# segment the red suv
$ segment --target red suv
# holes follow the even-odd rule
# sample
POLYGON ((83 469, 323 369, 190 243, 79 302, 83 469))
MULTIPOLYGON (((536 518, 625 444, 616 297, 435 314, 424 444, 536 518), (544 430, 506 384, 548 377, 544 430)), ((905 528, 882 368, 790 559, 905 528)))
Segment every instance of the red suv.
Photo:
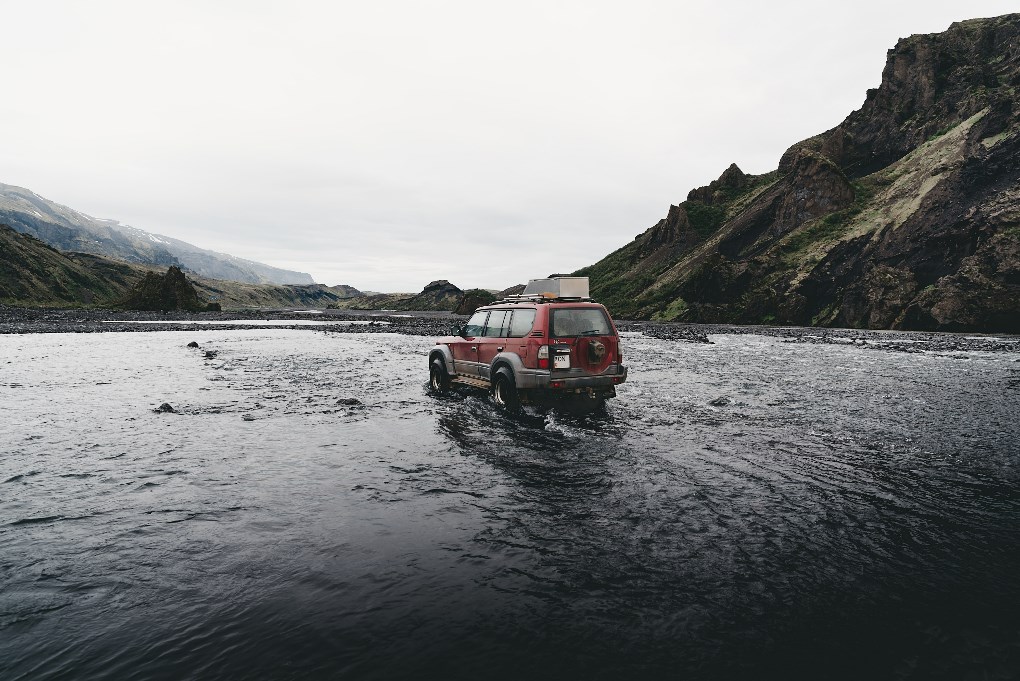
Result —
POLYGON ((616 397, 615 386, 626 381, 627 373, 617 331, 607 310, 589 299, 587 278, 567 277, 531 281, 522 294, 479 308, 464 325, 455 330, 455 336, 440 338, 429 353, 430 387, 434 392, 444 392, 454 383, 490 390, 497 406, 515 412, 521 404, 551 405, 566 400, 574 405, 601 406, 606 398, 616 397))

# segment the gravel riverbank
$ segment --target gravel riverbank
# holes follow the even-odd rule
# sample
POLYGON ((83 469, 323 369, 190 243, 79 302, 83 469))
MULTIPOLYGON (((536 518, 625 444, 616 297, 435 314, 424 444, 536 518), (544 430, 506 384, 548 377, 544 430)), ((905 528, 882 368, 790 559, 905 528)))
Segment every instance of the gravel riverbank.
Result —
MULTIPOLYGON (((443 312, 396 313, 385 311, 331 310, 263 310, 193 313, 130 312, 94 309, 61 309, 17 308, 0 306, 0 334, 51 333, 78 333, 212 330, 267 326, 314 331, 356 333, 395 333, 418 336, 443 336, 466 317, 443 312)), ((892 331, 792 327, 691 324, 617 320, 620 332, 637 332, 658 339, 698 343, 711 343, 710 336, 722 334, 757 335, 780 338, 789 343, 832 344, 902 352, 958 352, 981 351, 1020 353, 1020 335, 892 331)))

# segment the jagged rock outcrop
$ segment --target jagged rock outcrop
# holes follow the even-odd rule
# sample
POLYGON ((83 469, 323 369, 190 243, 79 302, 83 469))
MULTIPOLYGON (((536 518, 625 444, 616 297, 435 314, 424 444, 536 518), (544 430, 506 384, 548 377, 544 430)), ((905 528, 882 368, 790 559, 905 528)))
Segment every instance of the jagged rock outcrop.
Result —
POLYGON ((607 303, 617 317, 670 319, 709 322, 810 324, 878 328, 995 331, 1020 331, 1020 102, 1020 14, 955 23, 945 33, 907 37, 890 51, 880 87, 868 92, 865 104, 834 129, 790 146, 773 173, 751 177, 732 164, 716 181, 691 191, 686 201, 670 208, 667 217, 619 250, 576 274, 591 276, 593 295, 607 303))
POLYGON ((438 280, 429 283, 420 293, 408 300, 403 309, 414 310, 452 310, 457 308, 464 295, 463 291, 446 280, 438 280))
POLYGON ((716 205, 724 202, 735 193, 739 193, 750 184, 750 178, 740 170, 735 162, 725 170, 719 178, 706 186, 694 189, 689 192, 687 199, 691 201, 699 201, 707 205, 716 205))
POLYGON ((188 280, 181 269, 172 265, 163 276, 153 272, 147 273, 145 277, 120 303, 120 307, 132 310, 155 311, 184 311, 195 312, 209 309, 208 304, 199 299, 196 289, 188 280))

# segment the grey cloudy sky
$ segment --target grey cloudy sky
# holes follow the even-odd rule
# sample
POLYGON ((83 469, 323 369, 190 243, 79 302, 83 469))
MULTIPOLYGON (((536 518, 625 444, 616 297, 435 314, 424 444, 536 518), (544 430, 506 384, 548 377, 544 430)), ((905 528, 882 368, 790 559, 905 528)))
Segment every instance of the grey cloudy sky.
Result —
POLYGON ((732 161, 752 174, 773 170, 788 145, 838 124, 879 83, 886 52, 901 36, 945 30, 952 21, 1017 11, 1015 1, 861 0, 853 2, 622 1, 261 1, 4 1, 5 37, 0 43, 2 65, 0 182, 24 186, 72 208, 232 254, 310 273, 318 282, 387 291, 418 291, 432 279, 447 278, 462 287, 497 288, 593 263, 656 222, 693 187, 709 183, 732 161))

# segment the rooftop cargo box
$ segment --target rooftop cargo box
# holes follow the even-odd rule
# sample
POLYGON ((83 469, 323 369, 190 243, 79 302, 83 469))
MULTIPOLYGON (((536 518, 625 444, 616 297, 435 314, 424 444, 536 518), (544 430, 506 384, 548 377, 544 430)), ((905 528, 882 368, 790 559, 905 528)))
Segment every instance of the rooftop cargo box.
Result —
POLYGON ((589 298, 589 277, 556 277, 544 279, 534 279, 529 281, 522 295, 544 295, 559 298, 589 298))

